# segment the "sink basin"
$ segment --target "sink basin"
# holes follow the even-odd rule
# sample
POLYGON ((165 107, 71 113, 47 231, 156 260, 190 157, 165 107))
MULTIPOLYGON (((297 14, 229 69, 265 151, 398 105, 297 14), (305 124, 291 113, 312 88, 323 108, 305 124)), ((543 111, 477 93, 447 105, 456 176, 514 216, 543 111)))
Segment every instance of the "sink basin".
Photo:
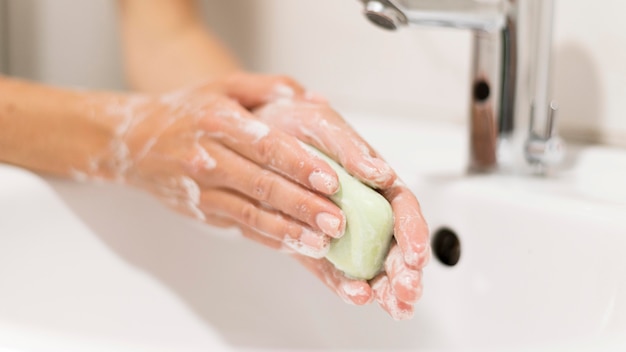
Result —
POLYGON ((14 167, 0 165, 0 351, 203 351, 268 349, 305 350, 332 349, 344 350, 497 351, 626 351, 626 187, 626 152, 602 147, 574 146, 566 171, 551 179, 500 175, 466 176, 464 170, 467 140, 464 126, 347 114, 347 118, 383 155, 418 195, 433 233, 445 227, 455 233, 460 243, 460 259, 455 266, 444 265, 435 257, 425 271, 424 294, 411 321, 395 322, 374 305, 359 307, 346 305, 291 259, 243 239, 236 231, 216 229, 176 215, 144 193, 115 185, 94 185, 41 177, 14 167))

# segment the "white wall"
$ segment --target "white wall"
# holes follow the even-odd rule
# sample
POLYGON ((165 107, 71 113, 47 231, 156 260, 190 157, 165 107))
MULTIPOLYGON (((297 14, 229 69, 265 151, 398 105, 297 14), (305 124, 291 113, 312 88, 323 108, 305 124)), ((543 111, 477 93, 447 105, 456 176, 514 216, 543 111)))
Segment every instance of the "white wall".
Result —
MULTIPOLYGON (((458 121, 465 121, 468 70, 469 34, 450 30, 418 29, 389 33, 373 27, 360 15, 360 3, 354 0, 203 0, 203 7, 207 20, 241 57, 248 67, 261 71, 291 74, 311 88, 328 96, 337 105, 345 109, 357 109, 389 114, 401 113, 419 118, 443 118, 458 121)), ((626 2, 619 0, 605 0, 601 2, 578 0, 558 0, 555 34, 555 95, 561 106, 562 128, 568 136, 591 141, 602 141, 626 146, 626 52, 626 22, 622 19, 626 10, 626 2)), ((11 15, 11 47, 10 64, 14 73, 51 83, 78 86, 113 88, 122 87, 113 0, 9 0, 11 15)))
POLYGON ((8 6, 8 67, 11 74, 48 83, 77 87, 121 88, 123 84, 117 39, 118 37, 115 19, 115 0, 90 0, 86 1, 64 0, 5 0, 8 6))

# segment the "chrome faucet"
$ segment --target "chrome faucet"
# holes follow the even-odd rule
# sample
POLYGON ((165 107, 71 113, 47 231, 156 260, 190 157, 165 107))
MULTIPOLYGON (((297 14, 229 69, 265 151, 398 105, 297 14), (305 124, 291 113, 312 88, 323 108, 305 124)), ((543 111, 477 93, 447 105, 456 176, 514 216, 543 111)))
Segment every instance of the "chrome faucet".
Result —
POLYGON ((384 29, 395 30, 403 26, 438 26, 472 30, 474 40, 471 84, 470 129, 470 156, 469 169, 474 172, 492 172, 500 170, 530 170, 544 174, 562 161, 565 148, 555 129, 558 106, 551 98, 550 73, 554 0, 360 0, 364 6, 364 13, 369 20, 384 29))

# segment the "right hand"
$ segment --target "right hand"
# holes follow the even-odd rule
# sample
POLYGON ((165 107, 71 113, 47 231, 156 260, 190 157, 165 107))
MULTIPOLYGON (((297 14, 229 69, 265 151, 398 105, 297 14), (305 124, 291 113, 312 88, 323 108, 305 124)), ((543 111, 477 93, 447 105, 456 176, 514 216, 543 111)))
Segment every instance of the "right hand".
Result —
POLYGON ((312 258, 323 258, 328 251, 331 238, 341 237, 345 228, 345 218, 341 210, 326 197, 339 189, 337 176, 328 164, 307 152, 296 138, 259 120, 237 103, 222 95, 209 92, 201 86, 161 96, 132 96, 107 103, 104 110, 109 118, 119 120, 116 137, 112 142, 106 157, 95 160, 92 164, 108 170, 117 180, 149 191, 175 210, 214 225, 223 226, 237 225, 246 234, 253 232, 262 236, 247 236, 263 243, 270 241, 279 243, 282 249, 293 251, 312 258))

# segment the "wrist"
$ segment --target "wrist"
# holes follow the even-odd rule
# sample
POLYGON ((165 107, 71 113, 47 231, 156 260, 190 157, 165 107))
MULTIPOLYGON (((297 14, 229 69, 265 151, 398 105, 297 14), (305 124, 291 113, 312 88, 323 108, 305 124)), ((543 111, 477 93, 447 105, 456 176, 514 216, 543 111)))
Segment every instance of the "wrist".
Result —
POLYGON ((82 103, 82 113, 91 124, 91 128, 97 135, 94 141, 86 143, 93 143, 92 153, 87 156, 86 167, 80 170, 75 170, 74 176, 80 178, 97 179, 122 183, 127 181, 127 175, 135 159, 145 145, 139 138, 129 139, 128 135, 142 122, 148 112, 148 107, 150 106, 151 96, 136 94, 121 94, 99 93, 91 96, 82 103))
POLYGON ((109 94, 74 91, 51 87, 11 78, 1 77, 0 82, 0 90, 4 92, 0 97, 0 120, 0 160, 39 172, 60 176, 85 175, 94 168, 93 158, 106 148, 113 134, 112 121, 98 118, 97 102, 109 94))

